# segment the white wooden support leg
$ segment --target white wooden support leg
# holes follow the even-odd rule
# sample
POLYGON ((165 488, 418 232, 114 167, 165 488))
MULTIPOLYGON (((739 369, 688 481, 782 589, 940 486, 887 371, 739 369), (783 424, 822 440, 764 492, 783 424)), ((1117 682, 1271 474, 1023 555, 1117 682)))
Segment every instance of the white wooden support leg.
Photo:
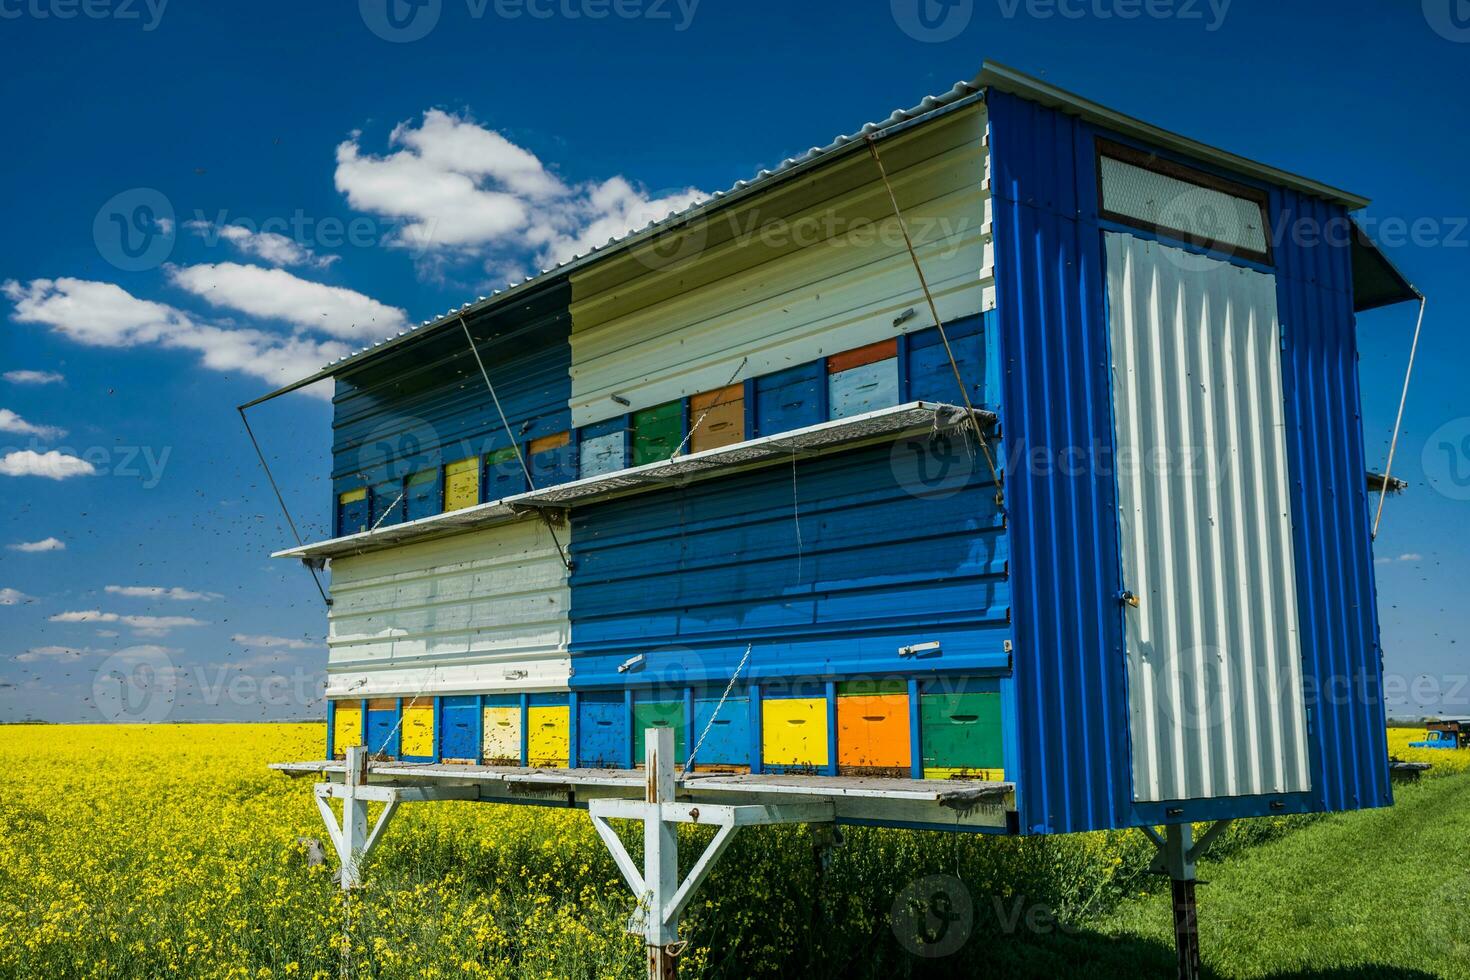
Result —
POLYGON ((648 974, 651 980, 672 980, 677 974, 678 925, 681 915, 741 826, 783 823, 823 823, 832 821, 835 813, 830 802, 771 805, 734 805, 676 802, 672 730, 663 728, 646 730, 646 791, 644 800, 596 799, 589 801, 589 816, 625 881, 640 901, 641 909, 630 922, 629 930, 644 935, 648 951, 648 974), (715 826, 717 833, 681 884, 678 874, 677 827, 680 822, 715 826), (644 865, 640 872, 607 820, 617 818, 644 822, 644 865))
POLYGON ((397 808, 398 800, 395 793, 384 796, 385 808, 370 833, 368 826, 366 788, 366 747, 357 746, 346 749, 347 762, 344 783, 340 790, 330 784, 320 784, 314 797, 339 858, 341 889, 348 890, 361 885, 361 865, 379 840, 397 808), (331 796, 340 797, 342 804, 342 817, 339 825, 329 803, 331 796))
MULTIPOLYGON (((649 974, 651 978, 673 978, 677 973, 676 960, 669 948, 677 941, 677 916, 671 925, 663 913, 669 907, 678 887, 678 850, 676 825, 661 820, 661 813, 655 812, 644 823, 645 858, 644 879, 649 908, 645 933, 649 958, 649 974)), ((672 728, 664 727, 646 732, 646 803, 656 805, 673 802, 675 796, 674 751, 674 734, 672 728)))

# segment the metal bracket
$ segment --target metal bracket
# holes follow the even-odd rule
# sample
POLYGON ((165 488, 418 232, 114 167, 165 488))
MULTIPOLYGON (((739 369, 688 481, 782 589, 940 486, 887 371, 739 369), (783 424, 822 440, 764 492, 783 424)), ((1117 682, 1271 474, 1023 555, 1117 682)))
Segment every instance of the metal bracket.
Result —
POLYGON ((1225 830, 1233 823, 1233 819, 1222 819, 1214 822, 1206 832, 1196 841, 1192 841, 1192 826, 1188 824, 1170 825, 1166 828, 1167 836, 1161 834, 1151 826, 1144 826, 1140 828, 1156 847, 1158 852, 1150 863, 1149 872, 1155 874, 1166 874, 1177 880, 1194 880, 1197 862, 1225 830))

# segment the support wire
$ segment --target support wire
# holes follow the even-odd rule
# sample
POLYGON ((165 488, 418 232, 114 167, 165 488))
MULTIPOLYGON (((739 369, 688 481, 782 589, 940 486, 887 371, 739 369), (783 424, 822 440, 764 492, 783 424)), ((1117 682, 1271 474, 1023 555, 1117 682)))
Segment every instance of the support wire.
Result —
MULTIPOLYGON (((465 318, 461 314, 459 321, 504 428, 523 471, 528 490, 537 490, 530 470, 516 434, 512 432, 507 419, 473 337, 468 328, 465 318)), ((550 518, 543 509, 537 508, 558 552, 564 567, 570 570, 571 564, 556 533, 550 518)))
POLYGON ((1426 305, 1426 298, 1421 294, 1418 314, 1399 404, 1384 472, 1383 487, 1381 491, 1369 540, 1376 540, 1391 477, 1391 472, 1415 359, 1426 305))
POLYGON ((877 141, 872 135, 867 135, 866 141, 890 200, 893 210, 933 319, 940 336, 967 412, 966 422, 974 431, 996 488, 995 499, 998 507, 1004 504, 1004 492, 999 474, 987 440, 982 430, 958 365, 914 246, 899 204, 878 150, 877 141))
POLYGON ((700 415, 690 427, 689 431, 679 445, 673 452, 670 458, 677 458, 682 452, 702 423, 707 415, 723 402, 724 391, 734 384, 736 379, 748 362, 748 356, 743 358, 727 382, 720 391, 719 397, 707 408, 700 415))
POLYGON ((715 721, 722 707, 734 686, 736 680, 750 658, 753 644, 749 644, 743 656, 712 713, 709 720, 700 735, 679 776, 681 780, 686 777, 692 768, 698 751, 715 721))
MULTIPOLYGON (((244 407, 239 407, 238 410, 248 436, 289 526, 299 548, 304 543, 274 478, 268 463, 248 421, 244 407)), ((315 567, 308 564, 307 568, 311 573, 317 589, 325 605, 330 607, 332 603, 322 586, 315 567)))

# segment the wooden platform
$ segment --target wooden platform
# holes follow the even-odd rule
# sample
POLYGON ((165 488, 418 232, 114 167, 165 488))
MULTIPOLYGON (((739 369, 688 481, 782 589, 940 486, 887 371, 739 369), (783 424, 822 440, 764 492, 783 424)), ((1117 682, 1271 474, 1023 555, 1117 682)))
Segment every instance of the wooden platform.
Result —
MULTIPOLYGON (((928 780, 808 775, 693 772, 675 782, 677 801, 738 805, 830 802, 836 822, 1001 832, 1011 830, 1007 820, 1014 810, 1013 783, 963 780, 928 780)), ((644 799, 648 784, 644 770, 612 769, 560 769, 373 761, 368 763, 367 785, 394 788, 434 786, 473 788, 464 798, 487 802, 585 808, 592 799, 644 799)), ((271 768, 294 778, 311 776, 331 782, 345 781, 346 763, 323 760, 271 764, 271 768)))

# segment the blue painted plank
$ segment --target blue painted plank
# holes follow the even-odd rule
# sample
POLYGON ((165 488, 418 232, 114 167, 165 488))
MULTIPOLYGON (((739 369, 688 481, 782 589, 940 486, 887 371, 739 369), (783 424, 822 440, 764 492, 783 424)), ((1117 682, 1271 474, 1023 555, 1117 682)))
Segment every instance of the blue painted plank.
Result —
POLYGON ((628 437, 629 429, 626 415, 584 427, 578 432, 579 454, 579 475, 583 478, 607 473, 625 468, 629 465, 628 448, 628 437))
POLYGON ((371 527, 388 527, 403 522, 406 514, 406 495, 403 480, 395 480, 376 485, 370 490, 371 510, 371 527))
POLYGON ((749 643, 755 645, 744 679, 904 673, 917 668, 897 650, 912 643, 940 641, 942 654, 917 666, 920 671, 975 669, 1005 665, 1009 590, 1006 581, 1007 547, 988 472, 978 459, 969 459, 965 473, 937 493, 907 481, 905 466, 893 464, 894 447, 882 445, 798 463, 793 500, 793 470, 783 466, 574 510, 572 518, 572 684, 580 689, 668 681, 702 684, 727 682, 749 643), (636 670, 620 674, 616 667, 637 653, 644 657, 636 670))
POLYGON ((580 766, 599 768, 625 768, 629 735, 629 722, 626 700, 623 691, 583 692, 578 694, 578 716, 577 761, 580 766))
MULTIPOLYGON (((963 404, 960 388, 938 329, 931 327, 908 336, 908 391, 905 401, 930 401, 951 404, 963 404)), ((982 316, 968 317, 945 325, 945 332, 971 401, 977 408, 988 403, 985 387, 985 323, 993 324, 995 319, 993 311, 982 316)))
POLYGON ((436 727, 438 742, 438 756, 442 759, 475 760, 479 754, 480 699, 476 696, 447 696, 440 699, 438 723, 436 727))
POLYGON ((763 436, 810 426, 826 420, 826 411, 823 403, 826 381, 824 363, 819 360, 755 378, 754 415, 755 436, 763 436))
POLYGON ((697 741, 703 733, 704 739, 695 758, 695 766, 722 765, 750 765, 752 735, 750 699, 738 686, 720 707, 720 689, 701 692, 695 695, 693 712, 694 726, 691 737, 697 741))
POLYGON ((828 414, 831 419, 839 419, 898 405, 899 385, 898 357, 893 357, 830 374, 828 378, 828 414))
POLYGON ((533 478, 537 488, 543 488, 577 480, 578 462, 578 446, 570 440, 566 445, 531 455, 530 462, 533 478))
POLYGON ((371 526, 371 507, 369 498, 370 493, 360 499, 344 504, 339 503, 338 508, 336 532, 340 537, 365 531, 371 526))
POLYGON ((442 512, 443 494, 443 471, 439 468, 422 471, 409 477, 407 489, 406 508, 408 520, 416 520, 442 512))
POLYGON ((400 753, 400 733, 397 723, 398 713, 396 709, 371 709, 366 712, 367 718, 367 743, 370 754, 397 757, 400 753))

